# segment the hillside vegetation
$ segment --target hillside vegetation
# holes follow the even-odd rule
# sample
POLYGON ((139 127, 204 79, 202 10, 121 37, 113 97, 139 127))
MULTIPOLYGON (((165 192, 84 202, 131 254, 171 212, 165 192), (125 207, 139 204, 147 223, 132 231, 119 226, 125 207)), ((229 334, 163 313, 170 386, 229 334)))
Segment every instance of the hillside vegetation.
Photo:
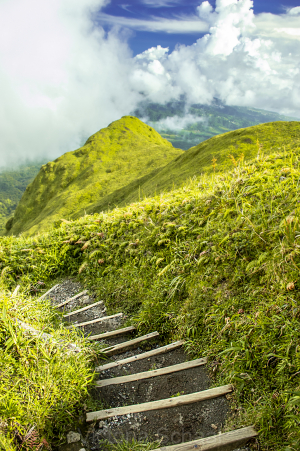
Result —
POLYGON ((227 105, 223 104, 220 100, 216 99, 209 105, 199 104, 195 104, 188 106, 185 101, 172 101, 162 105, 155 103, 143 102, 140 106, 133 114, 146 122, 159 132, 165 138, 175 146, 185 150, 202 142, 216 135, 231 131, 264 123, 278 121, 290 121, 298 119, 277 114, 269 111, 252 108, 227 105), (173 127, 171 118, 175 117, 184 119, 180 128, 180 120, 175 120, 173 127), (192 119, 190 122, 186 123, 185 119, 189 114, 192 119))
POLYGON ((212 377, 216 384, 232 382, 236 388, 232 402, 232 424, 237 427, 254 423, 260 432, 261 449, 265 451, 297 451, 300 446, 299 418, 300 398, 300 300, 299 283, 300 261, 300 218, 299 195, 300 167, 299 124, 295 123, 290 130, 275 134, 276 124, 268 139, 256 142, 255 157, 246 161, 242 154, 234 157, 224 153, 223 169, 214 162, 215 170, 186 182, 182 187, 161 195, 148 198, 124 208, 117 208, 109 212, 84 217, 51 229, 49 233, 31 238, 4 237, 0 239, 1 275, 7 288, 15 286, 18 281, 28 293, 39 280, 48 281, 60 274, 80 273, 80 277, 98 293, 99 299, 104 299, 110 312, 126 311, 142 333, 158 329, 165 341, 183 337, 187 342, 186 348, 195 356, 208 356, 212 377))
POLYGON ((24 165, 19 168, 13 169, 7 169, 0 172, 0 232, 5 230, 5 224, 7 220, 13 213, 27 186, 35 177, 44 161, 24 165))
MULTIPOLYGON (((141 119, 146 118, 146 122, 155 129, 174 146, 183 149, 187 149, 213 136, 233 130, 273 121, 289 121, 294 119, 271 112, 244 107, 223 105, 217 98, 211 105, 194 104, 189 109, 184 101, 175 101, 164 104, 146 103, 142 104, 133 114, 141 119), (161 121, 175 117, 183 118, 183 125, 175 130, 169 130, 161 121), (194 117, 195 121, 184 126, 184 122, 187 114, 194 117)), ((42 165, 48 162, 44 160, 25 164, 18 168, 3 170, 0 174, 0 233, 4 234, 6 221, 12 216, 28 184, 32 182, 38 173, 42 165)), ((106 209, 118 204, 118 193, 115 197, 105 196, 104 204, 106 209)), ((148 173, 147 167, 143 175, 148 173)))
POLYGON ((91 385, 94 378, 92 367, 95 352, 85 339, 72 331, 63 327, 61 323, 61 316, 48 300, 40 301, 24 294, 13 296, 7 291, 6 287, 0 286, 0 362, 1 383, 0 388, 0 450, 11 451, 18 449, 26 450, 51 449, 50 444, 56 444, 65 439, 65 435, 73 422, 83 404, 87 399, 87 388, 91 385), (38 332, 36 336, 26 330, 23 325, 32 327, 38 332))
POLYGON ((87 213, 100 212, 107 209, 112 205, 124 206, 138 200, 144 196, 150 196, 179 187, 187 180, 195 176, 199 178, 200 174, 218 173, 230 168, 234 161, 249 160, 260 154, 262 151, 266 154, 274 150, 284 150, 288 151, 300 145, 300 122, 274 122, 237 130, 214 137, 192 148, 180 155, 165 166, 156 170, 140 179, 134 181, 125 187, 105 197, 91 207, 86 209, 87 213))
POLYGON ((85 210, 104 196, 159 167, 163 166, 184 151, 173 148, 172 144, 161 137, 155 130, 134 117, 126 116, 91 136, 82 148, 72 152, 68 152, 55 160, 44 165, 34 180, 27 188, 15 212, 14 218, 7 223, 7 230, 12 234, 18 234, 22 232, 33 234, 46 229, 53 223, 61 218, 69 219, 78 217, 85 214, 85 210))

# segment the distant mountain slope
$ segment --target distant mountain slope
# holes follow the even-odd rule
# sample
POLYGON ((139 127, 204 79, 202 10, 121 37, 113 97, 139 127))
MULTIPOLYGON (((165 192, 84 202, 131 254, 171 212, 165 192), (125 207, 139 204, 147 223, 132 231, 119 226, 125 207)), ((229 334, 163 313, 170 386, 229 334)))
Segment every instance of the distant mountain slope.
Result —
POLYGON ((298 119, 285 116, 272 112, 253 108, 224 105, 220 100, 216 99, 211 105, 195 104, 187 108, 185 101, 177 101, 169 102, 164 105, 153 103, 147 103, 141 104, 139 108, 135 110, 134 115, 142 119, 158 131, 162 136, 170 141, 175 146, 185 150, 202 142, 216 135, 242 128, 269 122, 280 121, 292 121, 298 119))
POLYGON ((86 209, 90 208, 103 197, 152 171, 156 168, 163 166, 176 157, 182 154, 182 150, 173 148, 172 144, 161 137, 155 130, 134 117, 126 116, 91 136, 83 147, 73 152, 68 152, 55 160, 43 166, 34 180, 27 188, 15 212, 15 216, 7 223, 7 229, 10 234, 18 234, 22 232, 33 234, 46 229, 54 222, 62 218, 68 219, 78 217, 85 214, 86 209))
POLYGON ((204 173, 218 172, 231 167, 243 158, 247 160, 273 151, 285 149, 286 153, 287 165, 290 165, 293 149, 300 147, 300 122, 273 122, 242 129, 216 136, 188 150, 165 166, 157 169, 140 179, 132 182, 128 185, 103 198, 100 202, 87 209, 87 213, 100 212, 114 207, 127 205, 138 200, 144 196, 150 196, 179 187, 189 179, 195 176, 199 176, 204 173))
POLYGON ((9 216, 13 213, 27 186, 34 178, 37 174, 41 166, 46 161, 40 161, 30 164, 25 164, 18 168, 14 169, 7 169, 0 172, 0 231, 4 229, 5 224, 9 216))

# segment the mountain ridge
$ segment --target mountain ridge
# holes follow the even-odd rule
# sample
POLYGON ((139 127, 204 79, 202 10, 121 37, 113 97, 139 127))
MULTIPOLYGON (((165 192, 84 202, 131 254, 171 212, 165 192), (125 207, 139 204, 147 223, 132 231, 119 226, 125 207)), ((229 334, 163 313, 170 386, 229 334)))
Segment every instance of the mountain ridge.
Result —
POLYGON ((191 148, 177 157, 162 168, 158 168, 141 178, 118 190, 102 199, 99 204, 87 209, 87 213, 98 213, 103 210, 112 208, 117 205, 124 206, 136 201, 143 197, 147 197, 181 187, 189 178, 198 177, 203 174, 218 173, 231 167, 234 162, 238 163, 240 159, 247 160, 252 159, 259 154, 267 154, 279 147, 285 146, 287 150, 294 146, 300 146, 300 122, 280 122, 268 123, 237 130, 213 137, 191 148))
MULTIPOLYGON (((185 101, 177 101, 169 102, 163 105, 150 103, 141 104, 139 108, 134 114, 142 119, 147 116, 146 123, 155 129, 166 139, 176 147, 187 149, 200 143, 214 136, 238 129, 273 121, 290 121, 294 119, 268 111, 250 108, 224 105, 216 98, 211 105, 193 104, 188 111, 185 101), (182 128, 169 131, 167 125, 174 122, 175 117, 176 127, 182 128), (197 122, 186 122, 187 116, 197 122)), ((40 169, 41 165, 49 161, 44 159, 43 161, 33 161, 23 164, 20 168, 0 169, 0 235, 4 233, 5 224, 13 214, 28 184, 32 182, 40 169)), ((106 196, 107 200, 103 205, 115 205, 119 199, 117 193, 106 196)), ((8 224, 9 228, 13 220, 11 219, 8 224)))
POLYGON ((126 116, 91 136, 81 148, 65 154, 54 161, 42 166, 40 172, 32 184, 28 186, 16 210, 15 218, 7 222, 8 234, 28 233, 33 235, 39 231, 43 231, 62 218, 69 220, 88 214, 98 213, 118 206, 124 206, 148 196, 153 196, 180 186, 190 178, 197 177, 205 173, 218 172, 228 169, 232 163, 236 164, 240 161, 252 159, 261 153, 266 154, 285 145, 287 152, 294 146, 300 146, 300 122, 285 122, 281 121, 253 126, 215 136, 185 151, 176 149, 153 129, 136 118, 126 116))
POLYGON ((85 213, 85 209, 96 200, 125 185, 137 178, 166 163, 184 151, 175 148, 168 141, 163 138, 151 127, 143 123, 139 119, 129 116, 124 117, 89 137, 84 146, 72 152, 68 152, 52 162, 43 165, 33 182, 28 186, 16 209, 14 218, 8 221, 6 228, 10 234, 17 234, 23 232, 35 233, 63 217, 69 219, 77 217, 85 213))

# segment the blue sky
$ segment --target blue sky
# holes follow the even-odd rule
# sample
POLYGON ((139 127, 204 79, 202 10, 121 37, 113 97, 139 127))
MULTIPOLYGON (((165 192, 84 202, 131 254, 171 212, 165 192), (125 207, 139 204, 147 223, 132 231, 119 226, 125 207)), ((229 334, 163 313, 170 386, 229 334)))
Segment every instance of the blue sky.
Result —
MULTIPOLYGON (((169 47, 171 52, 177 44, 191 45, 198 39, 202 37, 205 33, 194 30, 192 26, 190 32, 170 32, 170 30, 162 31, 156 30, 150 31, 142 30, 143 25, 137 21, 144 22, 146 28, 146 22, 156 21, 154 19, 175 20, 197 17, 196 7, 201 3, 201 0, 170 1, 166 0, 112 0, 106 7, 102 8, 101 13, 97 15, 97 21, 99 25, 103 26, 105 30, 109 30, 113 26, 118 24, 117 18, 122 18, 122 27, 126 27, 130 30, 128 42, 132 50, 134 55, 138 54, 151 47, 155 47, 160 44, 163 47, 169 47)), ((276 0, 254 0, 254 12, 256 15, 262 13, 270 13, 278 15, 283 14, 289 9, 295 7, 300 6, 300 0, 290 0, 286 1, 276 0)), ((215 0, 211 0, 210 3, 215 8, 215 0)))

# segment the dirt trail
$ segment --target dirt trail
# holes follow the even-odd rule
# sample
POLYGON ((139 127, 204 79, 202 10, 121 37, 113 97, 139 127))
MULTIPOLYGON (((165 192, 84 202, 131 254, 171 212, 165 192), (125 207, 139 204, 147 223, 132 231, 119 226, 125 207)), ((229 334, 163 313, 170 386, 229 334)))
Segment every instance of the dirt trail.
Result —
MULTIPOLYGON (((229 411, 230 394, 184 405, 184 401, 179 405, 172 407, 119 415, 92 422, 86 428, 81 430, 81 441, 61 447, 62 451, 78 451, 83 448, 93 451, 105 449, 105 441, 115 442, 124 439, 131 441, 133 438, 143 441, 159 441, 161 446, 175 445, 221 434, 221 430, 229 411)), ((155 377, 101 387, 93 389, 93 398, 107 410, 167 399, 181 402, 181 396, 198 393, 207 390, 211 387, 211 382, 205 365, 195 367, 155 377)), ((182 346, 171 351, 125 364, 99 372, 99 381, 122 376, 139 374, 146 371, 157 370, 190 361, 182 346)), ((68 279, 62 283, 54 290, 49 295, 54 305, 58 305, 67 299, 85 290, 78 282, 68 279)), ((86 336, 96 335, 123 327, 124 317, 119 317, 108 320, 94 323, 79 328, 84 330, 86 336)), ((65 320, 74 325, 100 318, 107 317, 104 303, 65 318, 65 320)), ((138 355, 150 350, 160 348, 159 339, 153 339, 140 347, 110 357, 107 361, 100 361, 100 365, 138 355)), ((91 305, 97 301, 92 295, 84 294, 61 308, 65 314, 91 305)), ((132 332, 125 335, 109 338, 102 341, 107 347, 132 340, 138 335, 132 332)), ((232 445, 221 444, 214 447, 193 446, 200 450, 204 449, 234 451, 250 451, 249 447, 236 448, 232 445)))

